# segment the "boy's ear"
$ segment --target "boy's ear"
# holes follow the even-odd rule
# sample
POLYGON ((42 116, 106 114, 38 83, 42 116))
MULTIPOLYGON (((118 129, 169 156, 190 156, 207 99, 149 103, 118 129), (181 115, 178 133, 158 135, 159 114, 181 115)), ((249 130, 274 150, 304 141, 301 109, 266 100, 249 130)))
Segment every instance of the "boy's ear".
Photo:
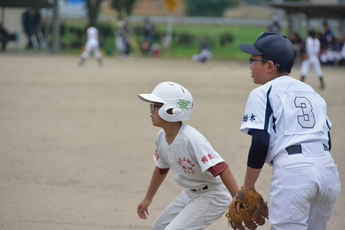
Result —
POLYGON ((274 71, 276 66, 274 62, 270 60, 267 62, 268 70, 269 72, 273 72, 274 71))

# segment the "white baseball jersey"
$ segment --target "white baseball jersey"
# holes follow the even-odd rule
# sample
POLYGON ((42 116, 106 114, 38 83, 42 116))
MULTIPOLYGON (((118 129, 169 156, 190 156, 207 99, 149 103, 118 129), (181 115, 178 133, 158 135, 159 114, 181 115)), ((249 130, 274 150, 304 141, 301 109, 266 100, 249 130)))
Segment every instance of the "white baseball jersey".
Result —
POLYGON ((102 57, 100 50, 98 38, 98 30, 94 27, 89 27, 87 30, 87 41, 85 46, 85 50, 82 54, 81 57, 85 59, 87 59, 89 56, 91 52, 93 52, 96 59, 101 59, 102 57))
POLYGON ((306 77, 307 74, 311 64, 314 68, 314 70, 319 77, 322 77, 323 75, 323 71, 322 73, 319 57, 320 48, 321 48, 320 42, 317 38, 313 38, 309 36, 306 40, 305 49, 306 49, 307 59, 306 59, 302 61, 301 70, 301 75, 306 77))
POLYGON ((161 130, 156 137, 156 143, 157 149, 154 155, 154 160, 158 168, 170 168, 173 173, 175 181, 180 185, 185 188, 168 206, 157 218, 152 225, 152 230, 159 230, 163 229, 167 230, 186 229, 204 229, 218 219, 223 216, 229 205, 232 199, 230 193, 222 182, 219 176, 215 177, 209 172, 209 168, 219 163, 224 161, 201 133, 189 125, 183 123, 173 142, 169 145, 166 140, 165 130, 161 130))
POLYGON ((320 41, 316 38, 308 37, 306 40, 305 49, 306 47, 306 54, 309 56, 318 56, 318 55, 320 51, 320 46, 321 48, 320 41))
POLYGON ((94 27, 89 27, 87 30, 87 38, 88 40, 93 39, 98 39, 98 32, 96 28, 94 27))
POLYGON ((270 135, 270 140, 268 154, 265 162, 273 166, 271 184, 268 201, 271 229, 290 230, 326 230, 326 222, 330 219, 340 192, 340 182, 338 170, 331 155, 325 146, 328 146, 328 135, 331 125, 326 113, 327 109, 325 101, 308 85, 289 76, 280 76, 253 90, 248 99, 240 131, 247 133, 251 129, 258 129, 267 131, 270 135), (301 150, 294 152, 289 152, 286 148, 293 145, 300 146, 301 150))
POLYGON ((247 133, 251 129, 266 130, 270 135, 270 143, 266 163, 270 164, 273 159, 288 146, 302 143, 315 142, 319 142, 328 146, 328 132, 332 125, 326 113, 327 106, 323 98, 318 94, 308 85, 289 76, 281 76, 253 90, 250 95, 247 102, 241 128, 242 132, 247 133))
POLYGON ((172 172, 173 172, 175 181, 182 187, 192 189, 198 189, 203 187, 206 185, 218 184, 222 182, 219 176, 215 177, 208 171, 209 168, 219 163, 224 161, 218 153, 213 148, 206 138, 198 131, 194 128, 182 122, 182 125, 178 133, 173 142, 169 145, 166 140, 165 130, 161 130, 156 137, 156 145, 157 149, 154 155, 154 160, 157 166, 158 167, 163 169, 167 168, 171 168, 172 172))

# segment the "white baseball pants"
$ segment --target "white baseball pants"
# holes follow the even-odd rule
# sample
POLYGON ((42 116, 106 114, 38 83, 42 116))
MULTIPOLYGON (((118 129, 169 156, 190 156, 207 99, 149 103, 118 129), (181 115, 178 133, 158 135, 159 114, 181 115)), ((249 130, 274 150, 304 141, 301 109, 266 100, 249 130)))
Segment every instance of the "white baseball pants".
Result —
POLYGON ((309 71, 311 65, 312 65, 315 72, 318 76, 318 77, 322 77, 323 75, 323 73, 321 69, 321 65, 318 57, 316 56, 309 56, 308 59, 303 60, 301 64, 301 76, 305 76, 306 77, 309 71))
POLYGON ((85 46, 85 50, 82 54, 81 56, 83 59, 87 59, 89 56, 90 52, 93 52, 96 59, 101 59, 102 57, 100 51, 100 49, 98 41, 99 40, 93 39, 89 40, 88 40, 85 46))
MULTIPOLYGON (((336 201, 340 192, 340 181, 337 167, 334 162, 332 157, 328 151, 319 151, 307 152, 302 154, 286 155, 273 162, 273 172, 268 204, 269 208, 269 217, 271 225, 271 230, 325 230, 327 221, 329 220, 335 207, 336 201)), ((307 148, 312 149, 311 145, 307 148)))
POLYGON ((194 192, 189 189, 183 190, 180 194, 159 216, 154 222, 152 226, 152 230, 200 230, 205 228, 213 223, 222 216, 227 210, 232 199, 230 193, 222 183, 219 186, 202 191, 194 192))

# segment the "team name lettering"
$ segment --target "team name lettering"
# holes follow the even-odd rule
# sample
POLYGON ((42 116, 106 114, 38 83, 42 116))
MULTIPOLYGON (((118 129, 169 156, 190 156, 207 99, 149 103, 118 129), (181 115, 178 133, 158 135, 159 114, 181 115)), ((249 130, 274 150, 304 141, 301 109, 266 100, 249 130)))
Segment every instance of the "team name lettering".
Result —
POLYGON ((245 114, 243 118, 243 122, 247 122, 248 120, 248 114, 245 114))
POLYGON ((180 165, 183 170, 185 174, 192 174, 192 176, 195 172, 194 169, 195 165, 191 160, 184 157, 183 158, 179 158, 178 160, 178 164, 180 165))
POLYGON ((253 112, 250 118, 251 121, 257 120, 254 118, 256 117, 254 113, 253 112))
POLYGON ((214 157, 213 158, 212 154, 207 154, 207 157, 206 155, 201 158, 201 161, 204 163, 208 162, 208 161, 213 159, 214 157))

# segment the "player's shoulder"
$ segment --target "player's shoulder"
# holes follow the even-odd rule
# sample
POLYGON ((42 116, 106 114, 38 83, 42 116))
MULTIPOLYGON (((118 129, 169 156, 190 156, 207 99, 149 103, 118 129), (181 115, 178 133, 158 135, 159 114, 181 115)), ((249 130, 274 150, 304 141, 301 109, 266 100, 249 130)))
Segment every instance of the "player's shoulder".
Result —
POLYGON ((308 92, 313 94, 317 94, 315 90, 309 85, 306 83, 294 78, 290 76, 283 76, 282 78, 278 78, 277 77, 276 82, 273 86, 272 84, 272 89, 271 89, 273 94, 278 94, 283 93, 281 92, 287 93, 291 92, 293 94, 296 92, 308 92))
POLYGON ((188 135, 186 136, 200 132, 195 128, 192 126, 185 123, 182 123, 182 124, 180 132, 183 135, 188 135))
POLYGON ((255 88, 251 91, 250 95, 255 95, 266 94, 268 90, 269 91, 272 87, 272 86, 277 84, 275 80, 272 80, 268 82, 255 88))
POLYGON ((182 138, 186 140, 191 141, 197 140, 201 138, 203 139, 205 138, 203 134, 198 130, 192 126, 185 123, 183 123, 183 124, 179 133, 179 134, 182 138))
POLYGON ((159 131, 158 132, 156 136, 156 140, 158 140, 163 137, 165 136, 165 132, 164 129, 162 129, 159 131))
POLYGON ((258 87, 253 90, 252 89, 251 95, 264 95, 277 93, 281 91, 286 91, 296 87, 306 90, 313 90, 310 86, 305 83, 290 76, 286 75, 275 78, 265 84, 258 87))
POLYGON ((88 30, 90 32, 96 32, 98 30, 94 27, 89 27, 88 30))

